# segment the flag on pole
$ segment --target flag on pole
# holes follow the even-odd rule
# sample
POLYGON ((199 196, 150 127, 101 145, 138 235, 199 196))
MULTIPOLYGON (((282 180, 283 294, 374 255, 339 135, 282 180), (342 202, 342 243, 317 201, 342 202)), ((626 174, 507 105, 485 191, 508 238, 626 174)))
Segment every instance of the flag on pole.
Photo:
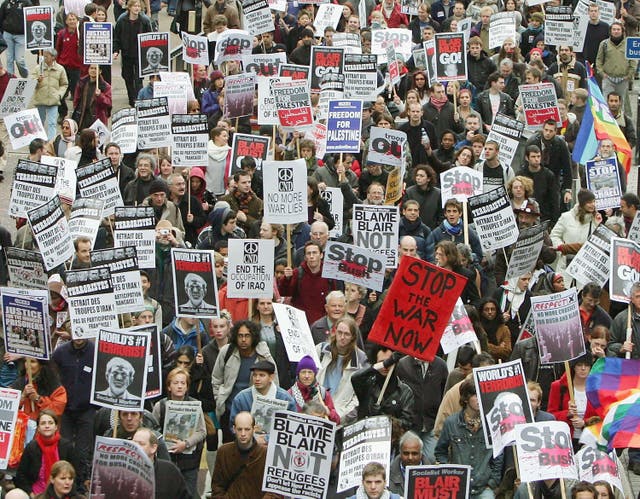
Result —
POLYGON ((640 390, 640 360, 607 357, 596 360, 586 380, 586 392, 587 398, 594 410, 603 419, 611 405, 624 399, 633 393, 640 390))

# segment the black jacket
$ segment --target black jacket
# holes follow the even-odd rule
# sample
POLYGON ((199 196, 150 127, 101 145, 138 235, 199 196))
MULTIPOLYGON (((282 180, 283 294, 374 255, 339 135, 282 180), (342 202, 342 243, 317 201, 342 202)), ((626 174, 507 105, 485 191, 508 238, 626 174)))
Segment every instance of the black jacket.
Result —
MULTIPOLYGON (((6 0, 0 7, 0 29, 5 32, 15 35, 24 35, 24 17, 23 8, 33 6, 32 2, 29 0, 6 0)), ((11 71, 14 68, 10 68, 11 71)))
MULTIPOLYGON (((33 484, 38 480, 38 476, 43 463, 42 458, 42 452, 35 438, 25 447, 14 482, 16 486, 28 493, 31 493, 33 484)), ((75 469, 79 469, 76 461, 72 443, 68 439, 60 438, 58 445, 58 451, 60 460, 65 460, 73 464, 75 469)))
POLYGON ((484 89, 489 75, 497 70, 495 63, 487 56, 486 52, 482 51, 480 57, 477 59, 473 57, 467 52, 468 80, 479 90, 484 89))
MULTIPOLYGON (((476 102, 476 107, 484 124, 491 124, 494 117, 488 89, 478 94, 476 102)), ((514 101, 508 94, 501 92, 500 95, 500 102, 498 112, 509 116, 515 118, 514 101)))
POLYGON ((156 458, 154 462, 155 484, 155 498, 158 499, 170 498, 175 499, 189 499, 191 498, 184 479, 180 471, 172 462, 156 458))

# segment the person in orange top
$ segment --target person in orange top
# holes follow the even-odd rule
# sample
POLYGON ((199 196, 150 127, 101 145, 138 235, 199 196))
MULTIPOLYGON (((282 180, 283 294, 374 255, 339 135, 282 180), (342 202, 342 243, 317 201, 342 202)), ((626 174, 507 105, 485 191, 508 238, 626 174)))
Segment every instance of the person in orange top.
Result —
POLYGON ((20 404, 20 409, 24 411, 32 420, 36 420, 43 409, 51 409, 59 418, 64 411, 67 401, 67 394, 65 389, 61 384, 58 374, 53 365, 49 362, 32 358, 25 358, 25 372, 12 384, 12 388, 17 389, 22 391, 22 396, 20 404), (28 373, 30 368, 32 381, 30 383, 28 373))

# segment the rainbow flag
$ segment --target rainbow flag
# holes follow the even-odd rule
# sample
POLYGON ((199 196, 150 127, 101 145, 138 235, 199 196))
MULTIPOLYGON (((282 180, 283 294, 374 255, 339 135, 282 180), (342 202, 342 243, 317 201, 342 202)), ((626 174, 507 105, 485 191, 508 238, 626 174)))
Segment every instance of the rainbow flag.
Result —
POLYGON ((610 450, 616 448, 640 448, 640 390, 638 390, 626 398, 614 404, 609 408, 602 425, 601 435, 602 439, 607 442, 607 449, 610 450))
POLYGON ((591 66, 587 62, 588 86, 588 100, 573 151, 572 158, 577 163, 584 164, 596 156, 598 147, 598 141, 607 138, 612 139, 618 155, 618 159, 628 174, 630 170, 632 158, 632 149, 611 113, 599 87, 592 73, 591 66))
POLYGON ((603 419, 611 405, 628 397, 636 391, 640 391, 640 360, 607 357, 596 360, 586 381, 586 394, 588 400, 598 415, 603 419))

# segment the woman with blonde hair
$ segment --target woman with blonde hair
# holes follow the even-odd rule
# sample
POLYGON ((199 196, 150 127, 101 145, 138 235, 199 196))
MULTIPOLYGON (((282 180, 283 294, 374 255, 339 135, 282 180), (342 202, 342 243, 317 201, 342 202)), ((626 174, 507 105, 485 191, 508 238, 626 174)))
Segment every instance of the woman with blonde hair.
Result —
POLYGON ((530 199, 534 194, 534 187, 533 180, 528 177, 518 175, 507 182, 507 192, 511 201, 513 210, 525 208, 530 199))
POLYGON ((76 472, 72 464, 65 460, 59 460, 52 466, 49 478, 49 484, 44 492, 36 497, 36 499, 81 499, 85 496, 80 495, 75 492, 74 484, 76 476, 76 472))

